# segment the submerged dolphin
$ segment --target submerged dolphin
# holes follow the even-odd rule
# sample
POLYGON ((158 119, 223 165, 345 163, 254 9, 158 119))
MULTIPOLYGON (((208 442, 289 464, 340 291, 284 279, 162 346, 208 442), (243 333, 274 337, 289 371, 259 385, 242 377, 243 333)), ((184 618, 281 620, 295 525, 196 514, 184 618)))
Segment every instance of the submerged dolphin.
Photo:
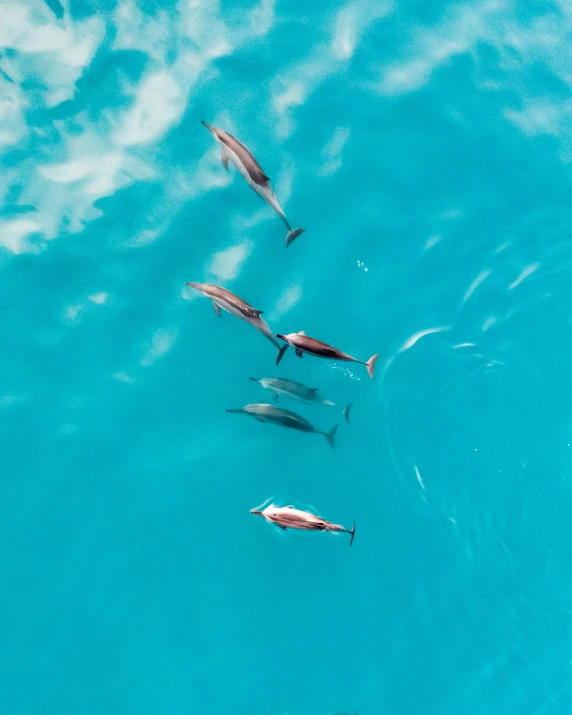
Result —
POLYGON ((263 510, 252 509, 250 513, 264 517, 267 521, 275 524, 285 530, 289 528, 293 529, 323 531, 347 533, 351 535, 350 546, 352 545, 355 533, 355 522, 351 530, 349 530, 342 526, 325 520, 320 517, 308 512, 296 509, 292 506, 281 507, 271 504, 263 510))
POLYGON ((212 300, 214 311, 217 316, 221 317, 221 308, 248 323, 260 332, 278 348, 281 347, 274 338, 272 331, 264 320, 260 317, 263 311, 255 309, 236 295, 228 290, 214 284, 187 282, 187 285, 199 291, 212 300))
MULTIPOLYGON (((287 397, 300 401, 336 407, 334 403, 322 397, 319 393, 317 388, 310 388, 298 382, 292 380, 281 378, 255 378, 251 377, 250 380, 257 382, 264 388, 270 390, 275 400, 278 402, 280 396, 287 397)), ((352 404, 351 402, 343 409, 343 413, 348 423, 350 423, 349 415, 352 404)))
POLYGON ((317 357, 335 360, 354 362, 365 365, 371 378, 374 379, 374 365, 380 354, 375 354, 366 362, 358 360, 325 343, 305 335, 304 331, 285 335, 277 334, 276 337, 288 343, 280 348, 276 363, 278 365, 289 345, 294 347, 297 356, 302 358, 304 352, 317 357))
POLYGON ((226 131, 216 128, 203 121, 203 125, 212 133, 216 141, 221 145, 222 152, 221 159, 224 167, 228 172, 228 162, 231 161, 249 185, 280 217, 288 230, 286 238, 286 247, 306 229, 298 228, 292 229, 270 186, 270 180, 265 174, 260 166, 249 150, 240 142, 226 131))
POLYGON ((325 436, 332 449, 335 445, 335 435, 339 425, 335 425, 329 432, 324 432, 319 430, 303 417, 291 411, 265 403, 248 404, 244 408, 234 409, 227 409, 226 412, 237 413, 244 413, 252 416, 258 421, 276 424, 284 427, 291 428, 306 432, 320 434, 325 436))

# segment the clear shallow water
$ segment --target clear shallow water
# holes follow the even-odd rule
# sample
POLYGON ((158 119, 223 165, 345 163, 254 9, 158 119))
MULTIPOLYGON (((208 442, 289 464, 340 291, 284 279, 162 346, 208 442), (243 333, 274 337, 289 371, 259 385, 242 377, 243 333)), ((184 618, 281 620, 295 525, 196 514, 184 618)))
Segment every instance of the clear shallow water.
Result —
MULTIPOLYGON (((311 715, 329 712, 552 715, 572 711, 570 268, 572 261, 570 86, 572 14, 564 2, 366 3, 295 3, 75 4, 71 13, 55 0, 48 4, 4 1, 0 31, 1 271, 3 302, 1 540, 0 681, 3 710, 10 713, 231 713, 311 715), (351 427, 341 424, 335 453, 322 438, 285 431, 224 411, 268 396, 246 378, 275 375, 301 380, 341 405, 354 401, 351 427), (288 353, 277 372, 271 344, 229 315, 218 322, 209 304, 183 288, 188 280, 220 282, 254 304, 277 332, 307 331, 363 359, 381 352, 375 383, 359 365, 354 371, 288 353), (308 231, 285 251, 283 226, 234 173, 226 175, 202 118, 237 134, 258 156, 291 220, 308 231), (333 521, 358 526, 351 551, 346 536, 277 533, 248 511, 268 499, 312 507, 333 521)), ((326 430, 342 417, 332 409, 291 405, 326 430)))

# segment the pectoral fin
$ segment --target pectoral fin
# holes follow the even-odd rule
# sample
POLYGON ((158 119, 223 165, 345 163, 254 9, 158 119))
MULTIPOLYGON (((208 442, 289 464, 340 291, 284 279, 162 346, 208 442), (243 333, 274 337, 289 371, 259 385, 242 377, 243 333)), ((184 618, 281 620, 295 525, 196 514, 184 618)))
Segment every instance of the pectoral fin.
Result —
POLYGON ((303 353, 300 349, 296 349, 295 352, 296 356, 300 358, 303 358, 303 353))
POLYGON ((287 527, 283 526, 279 524, 276 524, 277 526, 283 530, 287 530, 287 527))
POLYGON ((213 309, 218 318, 222 317, 221 315, 221 311, 220 307, 216 302, 212 301, 213 309))
POLYGON ((229 158, 230 158, 225 148, 223 146, 221 154, 221 159, 223 166, 227 172, 229 170, 228 168, 229 158))

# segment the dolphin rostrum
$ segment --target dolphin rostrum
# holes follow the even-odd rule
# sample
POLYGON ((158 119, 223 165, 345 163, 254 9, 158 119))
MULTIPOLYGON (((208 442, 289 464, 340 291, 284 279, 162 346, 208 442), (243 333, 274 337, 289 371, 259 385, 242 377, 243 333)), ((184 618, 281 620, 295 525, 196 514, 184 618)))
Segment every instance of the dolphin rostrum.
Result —
POLYGON ((215 314, 221 318, 221 308, 250 324, 260 332, 278 348, 280 347, 267 323, 260 317, 263 311, 252 308, 249 304, 230 291, 214 284, 187 282, 187 285, 201 292, 207 297, 211 299, 215 314))
MULTIPOLYGON (((277 403, 281 396, 308 403, 318 404, 335 407, 335 403, 322 397, 319 393, 318 388, 310 388, 298 382, 292 380, 281 378, 255 378, 251 377, 250 380, 258 383, 264 388, 269 390, 277 403)), ((348 423, 350 423, 349 416, 352 402, 343 409, 343 413, 348 423)))
POLYGON ((240 142, 226 131, 216 128, 203 121, 203 125, 211 132, 217 142, 221 145, 222 153, 221 157, 224 168, 228 171, 228 165, 229 159, 249 185, 280 217, 288 230, 286 238, 286 247, 295 240, 306 229, 300 228, 292 229, 270 186, 270 180, 265 174, 260 166, 249 150, 240 142))
POLYGON ((243 408, 235 409, 227 409, 226 412, 237 413, 244 413, 253 416, 258 422, 266 422, 306 432, 324 435, 333 449, 335 445, 335 435, 339 425, 335 425, 329 432, 324 432, 319 430, 303 417, 291 411, 265 403, 256 403, 247 405, 243 408))
POLYGON ((302 331, 285 335, 277 333, 276 337, 287 343, 280 348, 276 363, 278 365, 289 345, 294 347, 297 356, 301 358, 304 353, 327 359, 354 362, 365 365, 371 378, 374 379, 374 365, 380 354, 373 355, 369 360, 365 362, 358 360, 323 342, 308 336, 302 331))
POLYGON ((267 521, 275 524, 285 530, 290 528, 293 529, 336 532, 341 532, 351 534, 350 545, 352 545, 355 533, 355 522, 351 530, 349 530, 342 526, 328 521, 310 512, 299 510, 291 506, 281 507, 271 504, 263 510, 252 509, 250 513, 264 517, 267 521))

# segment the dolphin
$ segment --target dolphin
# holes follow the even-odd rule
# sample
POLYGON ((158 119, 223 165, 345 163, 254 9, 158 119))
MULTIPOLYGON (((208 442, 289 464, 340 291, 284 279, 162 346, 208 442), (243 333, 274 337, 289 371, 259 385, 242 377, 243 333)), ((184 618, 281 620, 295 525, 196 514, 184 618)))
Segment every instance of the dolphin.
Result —
POLYGON ((277 333, 276 337, 287 343, 280 348, 276 363, 278 365, 289 345, 294 347, 297 356, 302 358, 304 353, 327 359, 354 362, 365 365, 367 368, 369 376, 374 380, 374 365, 380 354, 375 354, 365 362, 356 359, 325 343, 305 335, 304 331, 285 335, 277 333))
POLYGON ((221 146, 222 151, 221 158, 224 167, 228 172, 228 164, 230 160, 252 189, 280 216, 288 231, 286 242, 287 247, 300 235, 306 230, 302 228, 292 228, 277 200, 270 185, 270 180, 265 174, 260 166, 249 150, 239 141, 224 130, 218 129, 203 121, 203 125, 211 132, 215 139, 221 146))
POLYGON ((267 521, 277 525, 284 530, 291 529, 337 532, 347 533, 351 535, 350 542, 350 546, 352 545, 355 533, 355 522, 351 530, 349 530, 342 526, 325 520, 309 512, 296 509, 292 506, 281 507, 271 504, 263 510, 252 509, 250 513, 264 517, 267 521))
MULTIPOLYGON (((281 378, 257 378, 251 377, 250 380, 258 383, 264 388, 269 390, 277 403, 280 396, 285 397, 304 402, 318 404, 335 407, 335 403, 323 398, 319 393, 317 388, 310 388, 298 382, 292 380, 281 378)), ((353 403, 349 403, 342 411, 348 423, 350 423, 349 414, 353 403)))
POLYGON ((187 282, 187 285, 201 292, 207 297, 211 299, 215 313, 219 317, 221 317, 221 308, 248 323, 260 332, 278 348, 280 347, 267 323, 260 317, 263 311, 252 308, 249 304, 230 291, 214 284, 187 282))
POLYGON ((291 411, 265 403, 256 403, 247 405, 243 408, 235 409, 227 409, 226 411, 232 413, 244 413, 253 416, 258 422, 267 422, 306 432, 324 435, 333 449, 335 445, 335 435, 339 425, 335 425, 329 432, 323 432, 315 427, 303 417, 291 411))

